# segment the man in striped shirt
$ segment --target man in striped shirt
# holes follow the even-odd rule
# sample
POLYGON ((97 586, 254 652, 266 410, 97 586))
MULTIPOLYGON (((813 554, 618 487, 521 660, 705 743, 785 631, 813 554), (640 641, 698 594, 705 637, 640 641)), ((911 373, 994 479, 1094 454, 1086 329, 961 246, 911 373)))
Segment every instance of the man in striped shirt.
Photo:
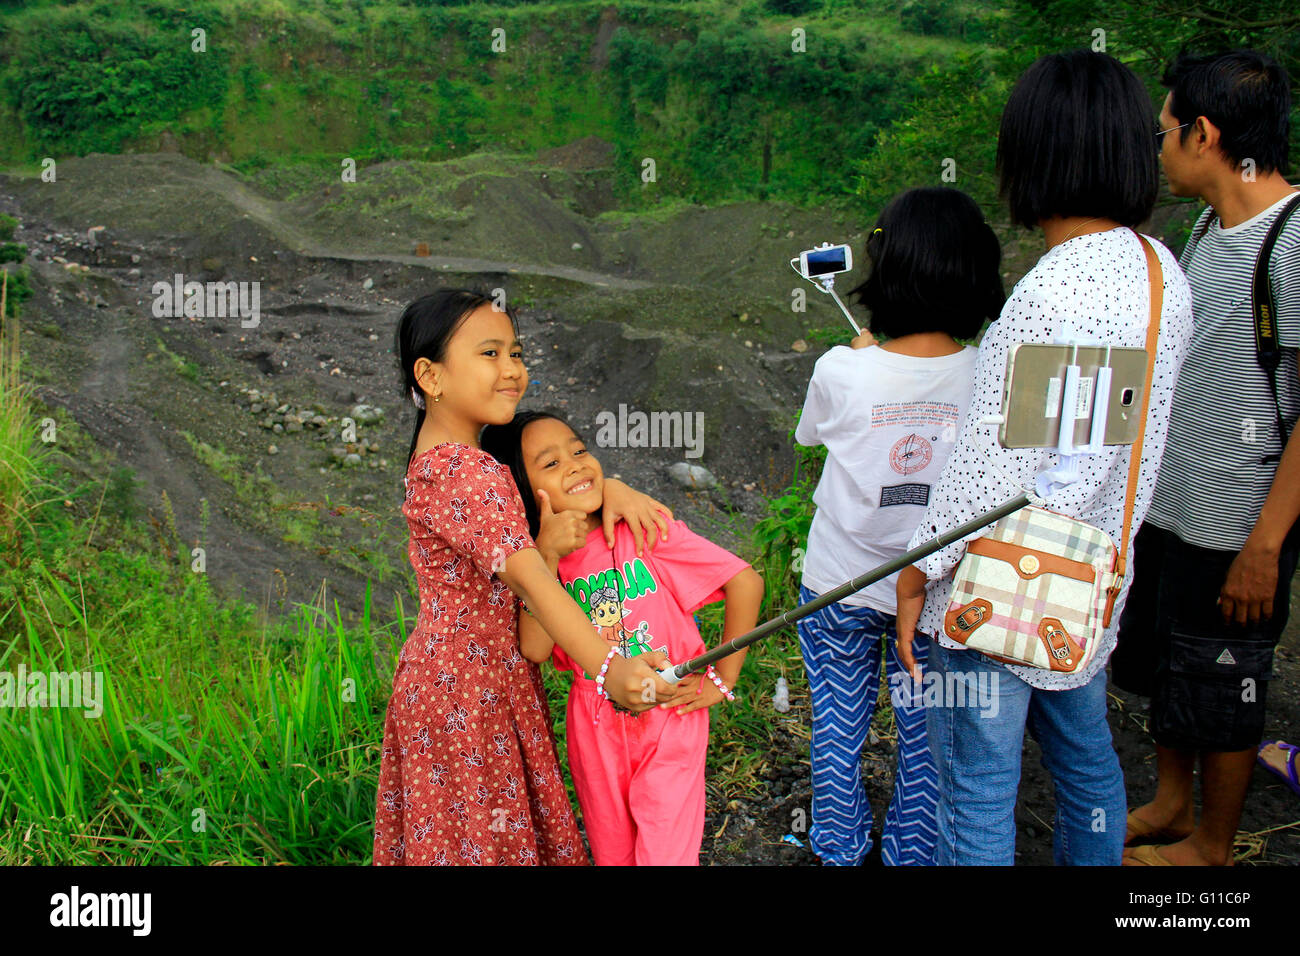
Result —
POLYGON ((1125 864, 1228 865, 1264 725, 1264 708, 1274 649, 1285 624, 1300 532, 1300 438, 1291 437, 1300 408, 1300 211, 1284 225, 1269 262, 1280 363, 1275 371, 1276 395, 1257 353, 1251 279, 1269 228, 1298 196, 1283 176, 1288 160, 1290 93, 1287 74, 1273 59, 1250 50, 1200 58, 1178 57, 1163 80, 1169 91, 1160 114, 1161 161, 1173 194, 1208 201, 1180 260, 1192 290, 1194 335, 1174 390, 1166 448, 1149 511, 1135 543, 1134 577, 1112 662, 1112 680, 1123 689, 1151 696, 1151 730, 1156 742, 1159 779, 1155 798, 1129 814, 1125 864), (1202 773, 1202 813, 1194 818, 1193 770, 1199 756, 1202 773))

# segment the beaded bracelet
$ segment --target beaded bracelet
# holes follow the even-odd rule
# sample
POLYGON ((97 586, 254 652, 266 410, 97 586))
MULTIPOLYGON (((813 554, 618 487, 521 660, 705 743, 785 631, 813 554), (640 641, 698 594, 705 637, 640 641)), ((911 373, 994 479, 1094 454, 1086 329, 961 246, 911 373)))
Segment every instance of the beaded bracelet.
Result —
POLYGON ((618 652, 618 647, 612 647, 605 658, 598 675, 595 679, 598 693, 606 700, 611 699, 608 693, 604 688, 605 679, 610 664, 613 658, 618 652))
MULTIPOLYGON (((610 649, 595 680, 598 695, 612 704, 617 707, 616 705, 604 687, 607 672, 610 664, 615 655, 618 654, 618 647, 616 646, 610 649)), ((599 720, 599 708, 597 708, 593 720, 593 724, 597 724, 599 720)))
POLYGON ((706 674, 728 701, 735 701, 734 694, 725 684, 718 675, 711 665, 707 667, 706 674))

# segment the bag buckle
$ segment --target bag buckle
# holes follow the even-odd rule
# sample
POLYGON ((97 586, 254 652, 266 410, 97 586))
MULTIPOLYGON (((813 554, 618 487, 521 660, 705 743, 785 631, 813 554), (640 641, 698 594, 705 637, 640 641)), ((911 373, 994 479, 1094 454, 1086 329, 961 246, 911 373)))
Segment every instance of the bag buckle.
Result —
POLYGON ((958 627, 963 631, 968 631, 979 625, 983 621, 985 613, 984 608, 978 605, 974 605, 962 611, 955 619, 958 627))
POLYGON ((1053 657, 1058 660, 1064 660, 1071 654, 1066 633, 1063 629, 1054 625, 1047 625, 1044 632, 1044 636, 1047 640, 1048 648, 1053 657))

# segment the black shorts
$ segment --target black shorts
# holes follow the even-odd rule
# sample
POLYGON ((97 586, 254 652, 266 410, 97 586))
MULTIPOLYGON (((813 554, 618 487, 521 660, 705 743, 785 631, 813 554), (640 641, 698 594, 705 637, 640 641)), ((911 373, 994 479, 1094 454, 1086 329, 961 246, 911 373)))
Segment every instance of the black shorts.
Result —
POLYGON ((1158 745, 1183 750, 1238 751, 1256 747, 1262 741, 1267 687, 1272 675, 1273 653, 1288 618, 1291 579, 1297 565, 1296 535, 1292 535, 1281 557, 1273 617, 1252 626, 1225 625, 1216 600, 1236 552, 1207 549, 1185 543, 1172 533, 1145 523, 1135 537, 1132 580, 1120 622, 1116 649, 1111 658, 1111 681, 1125 691, 1151 697, 1150 730, 1158 745))

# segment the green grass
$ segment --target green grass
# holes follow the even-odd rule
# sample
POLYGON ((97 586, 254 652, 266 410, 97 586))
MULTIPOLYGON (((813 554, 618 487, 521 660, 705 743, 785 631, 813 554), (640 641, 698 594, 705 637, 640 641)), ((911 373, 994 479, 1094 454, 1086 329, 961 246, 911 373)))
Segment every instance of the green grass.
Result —
POLYGON ((88 520, 105 497, 122 495, 122 476, 111 472, 104 481, 62 491, 68 498, 32 510, 35 537, 25 542, 19 567, 0 572, 0 672, 98 673, 103 684, 97 719, 78 707, 5 707, 0 717, 0 863, 363 863, 369 858, 382 722, 400 630, 400 608, 387 627, 372 620, 368 597, 360 621, 346 626, 337 608, 299 607, 279 617, 265 618, 251 604, 226 602, 213 595, 204 574, 194 572, 169 520, 153 530, 101 520, 88 534, 88 520))
POLYGON ((192 360, 179 355, 169 349, 160 338, 155 338, 155 352, 149 354, 146 358, 152 358, 154 354, 159 354, 170 362, 171 366, 178 375, 194 384, 199 382, 201 374, 199 365, 192 360))
MULTIPOLYGON (((298 607, 271 617, 247 603, 221 600, 212 593, 205 574, 192 571, 189 546, 178 537, 168 500, 152 527, 136 522, 132 476, 105 459, 71 422, 35 406, 19 378, 16 323, 8 322, 0 343, 0 488, 7 520, 0 573, 0 672, 12 683, 19 671, 86 675, 103 683, 86 706, 20 706, 11 698, 0 711, 0 863, 362 863, 369 860, 382 725, 395 657, 405 626, 400 604, 384 624, 373 619, 368 592, 360 620, 346 625, 337 607, 298 607), (56 417, 58 442, 46 448, 36 436, 41 417, 56 417)), ((216 448, 208 465, 234 467, 216 448)))
POLYGON ((12 560, 17 554, 25 537, 33 532, 29 514, 49 496, 41 481, 41 467, 48 454, 49 444, 33 439, 40 424, 30 416, 28 388, 20 379, 20 362, 19 349, 20 329, 15 303, 8 296, 9 273, 0 274, 0 553, 12 560))

